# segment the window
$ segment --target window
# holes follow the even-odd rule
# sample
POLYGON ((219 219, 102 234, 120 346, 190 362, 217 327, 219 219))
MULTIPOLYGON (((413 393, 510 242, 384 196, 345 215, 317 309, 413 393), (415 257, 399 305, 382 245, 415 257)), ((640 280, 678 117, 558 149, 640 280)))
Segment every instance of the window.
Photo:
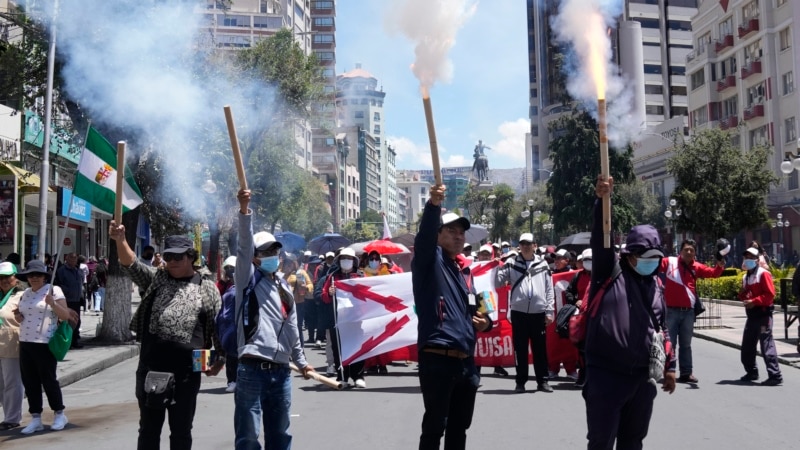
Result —
POLYGON ((250 27, 250 16, 245 16, 225 15, 223 19, 223 26, 242 27, 250 27))
POLYGON ((376 124, 374 127, 373 134, 377 135, 380 134, 381 130, 381 129, 380 125, 376 124))
POLYGON ((700 54, 704 53, 707 47, 711 41, 711 36, 710 32, 709 32, 704 34, 704 35, 697 39, 696 48, 697 53, 700 54))
POLYGON ((536 106, 531 106, 530 109, 530 116, 538 116, 538 107, 536 106))
POLYGON ((644 69, 644 73, 647 74, 662 74, 662 69, 661 65, 651 64, 645 64, 644 69))
POLYGON ((683 96, 687 95, 687 90, 686 86, 672 86, 670 93, 673 96, 683 96))
POLYGON ((686 116, 688 112, 688 108, 683 106, 673 106, 670 111, 670 117, 686 116))
POLYGON ((642 28, 646 28, 657 29, 659 28, 659 20, 657 19, 641 18, 633 18, 631 19, 640 22, 642 28))
POLYGON ((663 116, 664 112, 664 108, 663 105, 646 105, 646 114, 651 115, 658 115, 663 116))
POLYGON ((333 18, 329 17, 318 17, 314 18, 314 25, 317 26, 333 26, 334 22, 333 18))
POLYGON ((751 148, 758 146, 765 146, 769 145, 767 138, 767 126, 763 126, 749 132, 749 143, 751 148))
POLYGON ((721 118, 726 118, 738 115, 738 96, 733 96, 727 99, 726 99, 721 102, 721 118))
POLYGON ((334 75, 334 69, 330 68, 326 68, 321 71, 321 76, 325 78, 332 78, 334 75))
POLYGON ((652 85, 646 84, 645 87, 645 94, 658 95, 663 95, 663 85, 652 85))
POLYGON ((334 36, 331 34, 315 34, 313 37, 313 42, 316 43, 330 43, 334 42, 334 36))
MULTIPOLYGON (((757 18, 759 14, 758 12, 759 6, 757 1, 753 1, 742 7, 743 21, 747 22, 749 20, 753 18, 757 18)), ((747 26, 746 22, 743 26, 747 26)))
POLYGON ((787 27, 779 32, 779 47, 781 51, 788 49, 791 45, 791 35, 790 28, 787 27))
POLYGON ((787 143, 794 143, 797 138, 796 129, 796 122, 794 116, 785 120, 784 126, 785 132, 785 137, 784 141, 787 143))
POLYGON ((765 81, 758 84, 747 89, 747 103, 748 107, 754 104, 761 104, 764 102, 765 90, 765 81))
POLYGON ((782 94, 787 95, 793 92, 794 87, 793 82, 793 73, 791 70, 782 76, 782 94))
POLYGON ((708 121, 708 106, 704 106, 697 109, 692 112, 692 127, 696 128, 707 123, 708 121))
POLYGON ((732 17, 728 17, 728 18, 720 23, 718 27, 719 33, 719 38, 723 38, 728 35, 733 35, 733 21, 732 17))
POLYGON ((317 58, 321 61, 334 60, 334 53, 332 52, 317 52, 317 58))
POLYGON ((373 120, 376 121, 376 122, 381 120, 380 112, 374 112, 373 116, 373 120))
POLYGON ((672 75, 685 76, 686 68, 685 66, 671 66, 669 67, 670 75, 672 75))
POLYGON ((313 7, 316 9, 332 9, 333 7, 333 1, 315 1, 313 7))
POLYGON ((533 125, 531 128, 531 133, 533 137, 538 137, 539 135, 539 129, 538 125, 533 125))
MULTIPOLYGON (((673 20, 668 20, 668 26, 670 30, 683 31, 691 31, 691 21, 673 20)), ((669 6, 672 6, 671 2, 669 6)))
POLYGON ((355 111, 354 114, 354 118, 357 119, 363 119, 364 117, 364 111, 355 111))
POLYGON ((282 27, 282 21, 280 17, 262 16, 253 16, 253 27, 256 28, 274 29, 278 29, 282 27))

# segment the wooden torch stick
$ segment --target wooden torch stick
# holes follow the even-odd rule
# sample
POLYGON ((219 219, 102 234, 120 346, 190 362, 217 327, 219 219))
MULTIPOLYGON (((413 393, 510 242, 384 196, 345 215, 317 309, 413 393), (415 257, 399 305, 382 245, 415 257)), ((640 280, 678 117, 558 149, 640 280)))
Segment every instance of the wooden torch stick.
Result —
MULTIPOLYGON (((322 375, 314 371, 312 371, 308 374, 310 378, 336 390, 341 390, 343 387, 343 383, 322 375)), ((290 368, 294 371, 302 374, 302 370, 299 369, 295 364, 290 362, 289 364, 290 368)))
POLYGON ((125 173, 125 163, 126 141, 118 141, 117 146, 117 164, 115 206, 114 217, 118 225, 122 224, 123 202, 123 192, 125 173))
MULTIPOLYGON (((607 130, 606 99, 598 99, 598 121, 600 148, 601 170, 601 174, 604 180, 608 180, 610 174, 608 148, 607 130)), ((604 248, 610 248, 611 244, 610 234, 611 232, 611 212, 610 193, 602 198, 604 244, 604 248)))
POLYGON ((430 97, 427 88, 423 88, 423 104, 430 144, 430 148, 435 182, 438 186, 442 184, 442 180, 436 135, 434 124, 430 97))
POLYGON ((230 106, 226 105, 224 109, 232 151, 240 187, 240 189, 244 190, 248 189, 248 187, 243 163, 239 146, 239 143, 233 117, 230 106))

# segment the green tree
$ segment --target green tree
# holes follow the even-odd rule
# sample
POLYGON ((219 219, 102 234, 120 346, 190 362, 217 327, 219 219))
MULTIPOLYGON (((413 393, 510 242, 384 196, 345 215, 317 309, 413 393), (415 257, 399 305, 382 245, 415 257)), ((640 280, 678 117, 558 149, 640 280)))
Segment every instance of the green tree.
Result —
POLYGON ((340 234, 344 236, 354 243, 371 241, 380 238, 381 235, 377 226, 371 223, 363 223, 353 220, 354 221, 349 221, 342 226, 340 234))
POLYGON ((765 200, 771 185, 780 181, 768 168, 769 158, 773 150, 760 146, 744 151, 733 145, 731 132, 716 129, 698 131, 689 142, 682 143, 667 162, 667 170, 675 177, 676 187, 672 195, 683 210, 683 214, 677 219, 678 230, 689 230, 714 239, 744 230, 760 227, 768 221, 768 210, 765 200))
MULTIPOLYGON (((595 199, 594 189, 600 169, 600 150, 597 123, 587 111, 574 110, 572 114, 563 116, 551 123, 549 130, 555 136, 549 146, 550 156, 554 164, 553 172, 547 182, 547 195, 553 200, 552 216, 556 234, 570 234, 590 229, 592 220, 591 210, 595 199)), ((617 186, 633 182, 634 174, 631 159, 633 151, 630 146, 625 149, 609 149, 609 159, 610 173, 617 186)), ((612 195, 612 226, 615 231, 625 231, 640 221, 640 217, 633 205, 620 195, 619 190, 615 189, 612 195)))

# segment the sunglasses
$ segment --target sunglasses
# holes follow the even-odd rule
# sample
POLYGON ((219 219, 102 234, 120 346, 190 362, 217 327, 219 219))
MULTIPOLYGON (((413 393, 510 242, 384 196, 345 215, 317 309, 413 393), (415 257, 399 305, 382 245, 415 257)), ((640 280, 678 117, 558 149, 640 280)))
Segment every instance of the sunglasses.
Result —
POLYGON ((379 261, 382 259, 378 258, 370 258, 370 261, 379 261))
POLYGON ((167 262, 174 261, 178 261, 182 260, 185 256, 185 253, 165 253, 163 256, 163 260, 167 262))

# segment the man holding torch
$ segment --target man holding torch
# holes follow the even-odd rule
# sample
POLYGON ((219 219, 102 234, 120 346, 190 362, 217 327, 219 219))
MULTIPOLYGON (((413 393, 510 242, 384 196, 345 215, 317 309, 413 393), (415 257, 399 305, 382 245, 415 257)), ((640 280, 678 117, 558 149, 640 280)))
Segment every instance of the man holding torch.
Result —
POLYGON ((491 320, 479 312, 471 275, 463 273, 456 259, 463 249, 466 231, 470 226, 469 220, 451 213, 441 216, 441 205, 445 197, 445 186, 438 183, 430 189, 430 198, 425 206, 415 244, 415 256, 412 262, 412 280, 415 305, 418 317, 419 378, 425 408, 419 450, 438 449, 442 435, 445 435, 445 449, 462 449, 466 447, 466 430, 470 427, 480 378, 475 366, 474 357, 477 331, 488 331, 492 326, 491 320))

